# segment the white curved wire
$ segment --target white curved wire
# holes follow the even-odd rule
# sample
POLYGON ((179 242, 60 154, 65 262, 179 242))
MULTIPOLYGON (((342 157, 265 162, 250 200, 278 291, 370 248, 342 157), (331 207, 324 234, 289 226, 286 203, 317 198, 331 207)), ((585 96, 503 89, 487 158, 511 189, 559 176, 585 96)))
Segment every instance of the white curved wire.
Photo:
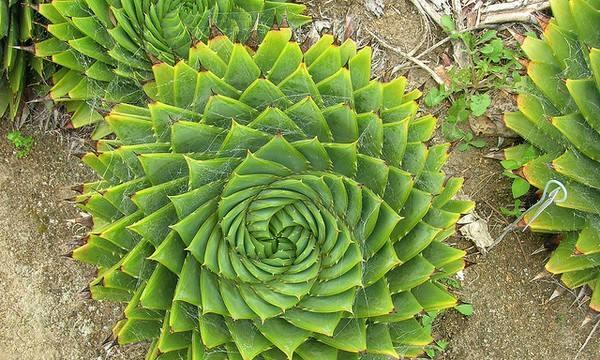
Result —
POLYGON ((508 225, 490 247, 489 249, 493 248, 496 245, 511 231, 517 228, 517 224, 530 212, 535 209, 537 209, 530 220, 522 230, 524 232, 529 228, 530 224, 534 222, 552 203, 562 203, 566 201, 568 197, 568 192, 564 184, 557 180, 551 179, 545 185, 543 193, 540 199, 536 203, 526 210, 512 223, 508 225), (549 191, 552 184, 557 186, 551 191, 549 191), (557 199, 558 195, 562 190, 562 197, 557 199))

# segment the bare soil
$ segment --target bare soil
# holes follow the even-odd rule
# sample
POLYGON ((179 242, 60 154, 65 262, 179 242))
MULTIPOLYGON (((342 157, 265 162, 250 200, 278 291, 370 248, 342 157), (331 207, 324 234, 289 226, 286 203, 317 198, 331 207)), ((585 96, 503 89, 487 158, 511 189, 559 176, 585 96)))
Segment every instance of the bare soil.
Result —
MULTIPOLYGON (((13 148, 6 140, 8 126, 5 122, 0 128, 0 360, 25 359, 52 359, 69 360, 92 359, 143 359, 144 345, 106 350, 102 344, 121 315, 121 307, 117 304, 93 301, 81 296, 81 291, 95 274, 92 267, 80 264, 64 256, 72 249, 74 236, 81 234, 81 230, 67 222, 78 215, 77 209, 63 200, 72 195, 69 186, 91 179, 94 175, 74 156, 70 155, 71 141, 62 134, 34 134, 36 144, 33 151, 24 159, 17 159, 13 148)), ((566 293, 551 301, 547 301, 559 284, 555 280, 530 281, 542 270, 548 253, 529 255, 543 243, 538 236, 527 234, 516 234, 508 237, 488 255, 479 255, 466 240, 456 239, 457 245, 469 251, 468 260, 475 264, 465 269, 462 289, 457 291, 463 300, 472 303, 475 308, 474 316, 466 318, 454 311, 448 312, 437 321, 434 328, 436 339, 450 339, 448 350, 437 359, 454 360, 512 360, 573 359, 591 331, 593 325, 580 326, 587 313, 586 307, 572 306, 574 296, 566 293)), ((340 24, 350 15, 357 37, 370 38, 364 29, 368 28, 389 43, 408 52, 420 42, 425 33, 424 22, 408 0, 385 0, 385 14, 378 19, 365 9, 364 0, 306 0, 315 19, 340 24)), ((464 194, 477 202, 479 214, 488 220, 494 237, 509 221, 498 213, 498 208, 511 202, 508 181, 500 175, 501 169, 497 161, 483 158, 485 151, 454 152, 447 166, 447 174, 466 177, 464 194)), ((405 59, 388 51, 380 51, 376 54, 381 62, 379 74, 386 77, 394 66, 405 59)), ((600 359, 600 334, 596 333, 579 356, 580 360, 600 359)), ((413 68, 404 73, 414 88, 432 84, 423 70, 413 68)), ((442 38, 433 28, 431 39, 427 39, 425 47, 442 38)), ((440 60, 433 55, 429 59, 434 66, 440 60)))
MULTIPOLYGON (((573 305, 575 295, 567 291, 553 300, 548 301, 556 289, 561 288, 558 279, 548 277, 535 281, 531 280, 542 272, 549 253, 545 251, 532 256, 531 254, 544 244, 539 235, 518 232, 508 236, 487 255, 475 254, 466 257, 473 264, 464 271, 463 288, 457 291, 462 300, 473 304, 475 311, 473 316, 467 318, 454 311, 448 312, 437 321, 434 331, 436 339, 450 339, 449 349, 439 359, 451 360, 490 359, 510 360, 514 359, 541 360, 545 359, 566 360, 574 359, 593 327, 593 323, 581 326, 589 312, 587 304, 580 307, 573 305)), ((489 222, 492 237, 496 238, 512 219, 506 219, 497 209, 512 202, 509 182, 500 174, 502 170, 498 162, 483 157, 486 151, 472 151, 466 152, 454 151, 446 167, 448 174, 465 177, 464 194, 476 201, 478 213, 489 222)), ((577 359, 600 359, 600 334, 596 333, 577 359)), ((476 253, 471 244, 462 239, 456 245, 468 249, 468 253, 476 253)))
POLYGON ((7 142, 8 125, 5 121, 0 128, 0 360, 20 359, 42 360, 116 359, 139 359, 134 352, 112 349, 109 354, 102 346, 103 340, 110 335, 112 326, 121 316, 121 309, 117 304, 105 303, 85 299, 81 293, 93 276, 94 268, 76 262, 65 256, 72 248, 77 228, 68 224, 68 220, 77 217, 78 211, 63 199, 72 196, 69 186, 91 179, 91 173, 77 157, 69 155, 69 141, 64 136, 35 134, 36 143, 33 151, 24 159, 16 159, 13 146, 7 142))

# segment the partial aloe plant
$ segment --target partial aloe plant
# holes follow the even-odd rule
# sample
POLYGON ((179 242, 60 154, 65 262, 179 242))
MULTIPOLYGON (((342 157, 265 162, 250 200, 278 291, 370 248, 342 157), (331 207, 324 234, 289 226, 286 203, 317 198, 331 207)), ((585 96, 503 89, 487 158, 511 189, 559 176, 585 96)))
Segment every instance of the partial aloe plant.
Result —
POLYGON ((594 290, 590 306, 596 310, 600 310, 600 30, 600 0, 553 0, 551 4, 554 17, 545 28, 542 40, 529 36, 523 44, 523 48, 530 60, 527 69, 531 85, 530 90, 518 96, 519 112, 506 114, 505 119, 506 124, 530 142, 505 150, 506 159, 517 167, 524 164, 518 173, 536 188, 543 189, 549 180, 558 180, 566 186, 567 194, 561 193, 558 197, 568 196, 566 201, 550 205, 537 219, 532 219, 535 210, 523 219, 535 231, 553 233, 563 233, 562 240, 546 265, 548 272, 560 274, 563 282, 570 288, 576 288, 587 284, 594 290))
POLYGON ((49 93, 53 100, 67 100, 67 110, 73 113, 71 124, 74 128, 99 123, 94 138, 101 138, 109 132, 108 127, 98 109, 106 109, 113 103, 144 101, 145 97, 140 86, 152 78, 152 63, 164 62, 173 65, 181 59, 187 59, 192 45, 207 40, 212 31, 224 33, 234 41, 259 40, 275 24, 286 23, 295 28, 310 21, 309 17, 302 15, 306 6, 287 1, 243 0, 53 0, 52 2, 39 5, 39 11, 49 22, 48 31, 53 37, 35 44, 34 52, 37 56, 49 58, 64 68, 54 76, 54 86, 49 93))
POLYGON ((291 40, 292 30, 285 28, 269 32, 256 51, 221 35, 191 47, 187 61, 153 66, 154 80, 145 87, 155 102, 146 107, 118 104, 105 119, 117 139, 99 141, 97 151, 82 158, 102 179, 85 185, 77 201, 93 217, 93 227, 83 246, 73 251, 73 258, 98 266, 100 274, 89 286, 93 298, 126 302, 125 317, 114 329, 114 339, 120 344, 152 340, 147 359, 281 359, 393 358, 418 356, 433 339, 419 321, 420 313, 454 307, 457 301, 439 281, 464 268, 464 252, 445 243, 461 214, 472 210, 472 202, 452 199, 463 183, 460 178, 447 179, 440 169, 447 158, 448 144, 426 146, 437 123, 433 116, 416 117, 418 90, 405 93, 405 77, 385 84, 371 78, 371 48, 358 49, 351 39, 338 46, 328 34, 303 53, 299 44, 291 40))
POLYGON ((35 30, 32 22, 34 14, 32 7, 38 1, 30 0, 19 1, 15 0, 2 0, 0 4, 0 62, 1 66, 0 73, 0 118, 6 116, 10 119, 14 119, 18 114, 27 79, 26 72, 31 68, 41 75, 42 71, 41 59, 36 59, 26 52, 19 50, 19 47, 29 45, 34 34, 35 30))

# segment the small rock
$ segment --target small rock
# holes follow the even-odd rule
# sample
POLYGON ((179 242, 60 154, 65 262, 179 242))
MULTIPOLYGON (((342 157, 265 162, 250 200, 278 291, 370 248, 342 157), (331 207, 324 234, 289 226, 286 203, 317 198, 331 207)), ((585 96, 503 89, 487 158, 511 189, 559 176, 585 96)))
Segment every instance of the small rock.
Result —
POLYGON ((497 120, 492 119, 486 116, 482 116, 478 117, 469 119, 469 124, 471 129, 476 135, 481 136, 498 137, 511 138, 515 138, 519 136, 510 129, 506 127, 503 121, 497 120))

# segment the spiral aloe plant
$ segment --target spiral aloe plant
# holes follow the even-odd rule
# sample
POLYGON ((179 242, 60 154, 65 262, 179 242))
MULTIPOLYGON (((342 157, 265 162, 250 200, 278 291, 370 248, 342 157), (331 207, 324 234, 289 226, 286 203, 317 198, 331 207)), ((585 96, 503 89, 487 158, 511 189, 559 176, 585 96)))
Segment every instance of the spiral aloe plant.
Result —
POLYGON ((388 83, 370 80, 371 49, 358 50, 351 39, 338 46, 332 36, 324 36, 305 52, 291 38, 291 29, 271 30, 256 51, 221 35, 191 47, 187 61, 153 66, 154 81, 145 88, 155 101, 146 107, 116 105, 106 119, 117 139, 99 141, 98 151, 83 158, 103 179, 85 185, 78 200, 93 219, 93 227, 84 244, 71 254, 75 259, 99 266, 99 276, 89 285, 93 298, 126 302, 125 318, 114 327, 114 339, 121 344, 152 340, 147 359, 283 359, 394 358, 419 355, 433 339, 418 321, 419 313, 454 307, 456 300, 439 281, 464 268, 463 252, 443 242, 454 233, 458 217, 473 208, 472 202, 452 199, 463 183, 459 178, 447 179, 440 169, 447 158, 448 144, 426 146, 437 122, 432 116, 416 117, 418 90, 405 93, 406 79, 400 78, 388 83))
POLYGON ((522 46, 530 61, 527 68, 532 87, 518 97, 519 112, 506 114, 505 121, 507 125, 525 138, 529 143, 507 149, 505 153, 507 160, 524 165, 519 173, 530 183, 539 189, 543 189, 548 181, 557 180, 563 183, 567 189, 566 201, 554 204, 535 219, 528 215, 525 220, 535 232, 565 233, 545 268, 552 273, 560 274, 563 282, 572 289, 587 284, 594 290, 591 301, 591 308, 600 311, 600 30, 600 2, 592 0, 556 0, 551 2, 554 17, 545 28, 542 40, 528 36, 522 46))
POLYGON ((14 119, 19 110, 26 80, 26 73, 30 66, 41 75, 41 60, 32 58, 29 54, 18 49, 18 48, 29 44, 35 32, 32 21, 34 13, 31 6, 38 2, 30 0, 20 1, 13 0, 0 2, 0 62, 1 66, 0 73, 0 118, 6 115, 9 119, 14 119))
POLYGON ((163 62, 173 65, 179 60, 188 58, 191 45, 199 41, 206 41, 212 30, 222 32, 234 40, 244 41, 252 37, 260 39, 272 25, 285 22, 295 28, 309 21, 309 17, 301 15, 306 6, 283 0, 273 1, 255 0, 53 0, 52 2, 39 5, 39 12, 49 21, 48 30, 52 36, 46 40, 35 44, 34 51, 37 56, 50 58, 55 63, 63 66, 63 70, 54 76, 54 86, 49 93, 53 100, 68 100, 66 109, 73 113, 71 126, 78 127, 96 123, 100 124, 93 137, 100 138, 108 133, 108 127, 97 110, 119 102, 136 102, 145 98, 139 86, 152 78, 152 63, 163 62))

